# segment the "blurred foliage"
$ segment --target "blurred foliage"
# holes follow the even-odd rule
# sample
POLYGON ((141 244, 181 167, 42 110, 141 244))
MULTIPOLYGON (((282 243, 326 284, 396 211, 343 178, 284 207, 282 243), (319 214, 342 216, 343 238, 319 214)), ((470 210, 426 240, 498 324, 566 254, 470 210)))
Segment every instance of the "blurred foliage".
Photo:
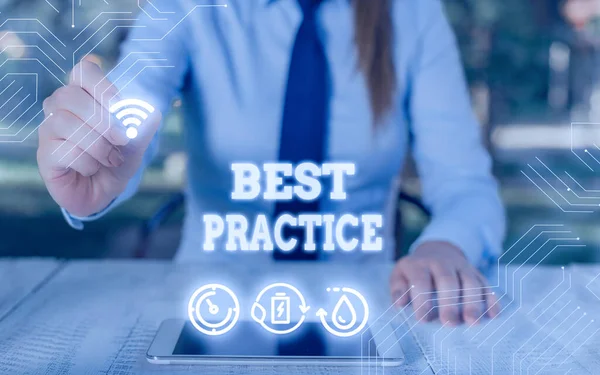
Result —
MULTIPOLYGON (((558 17, 539 16, 542 14, 554 14, 559 0, 444 0, 448 15, 455 30, 464 61, 467 78, 471 84, 485 84, 492 92, 492 108, 495 112, 492 120, 503 122, 505 117, 515 117, 532 112, 540 113, 544 111, 548 81, 548 49, 553 36, 552 24, 559 23, 558 17)), ((124 37, 126 29, 113 30, 110 34, 97 33, 92 28, 81 30, 102 12, 136 12, 138 0, 123 0, 110 2, 110 7, 103 1, 84 1, 77 5, 75 28, 71 28, 72 0, 0 0, 1 17, 31 17, 33 8, 37 18, 51 29, 59 38, 67 43, 66 61, 57 60, 65 72, 70 71, 73 51, 77 60, 88 51, 100 56, 110 65, 116 60, 119 50, 118 46, 124 37), (77 50, 77 43, 91 37, 89 45, 94 46, 92 50, 77 50), (75 43, 73 39, 79 32, 83 33, 75 43)), ((40 74, 41 97, 47 96, 59 83, 47 74, 40 74)), ((27 43, 35 35, 21 35, 27 43)), ((22 28, 28 26, 12 23, 10 27, 22 28)), ((24 63, 22 69, 31 71, 32 67, 24 63)), ((55 72, 60 79, 64 78, 63 72, 55 72)), ((37 51, 27 51, 37 55, 37 51)))
POLYGON ((465 65, 467 77, 471 83, 482 82, 490 88, 492 95, 492 121, 503 122, 542 113, 546 110, 548 82, 548 55, 550 44, 553 39, 553 31, 561 22, 557 14, 558 0, 502 0, 446 0, 446 7, 448 15, 455 30, 465 65))

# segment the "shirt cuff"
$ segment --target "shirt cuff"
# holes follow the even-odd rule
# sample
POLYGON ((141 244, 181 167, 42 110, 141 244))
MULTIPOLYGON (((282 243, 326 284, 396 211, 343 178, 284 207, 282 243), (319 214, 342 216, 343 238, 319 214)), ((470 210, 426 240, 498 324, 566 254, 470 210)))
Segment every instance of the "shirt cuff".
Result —
POLYGON ((103 216, 107 213, 117 204, 118 198, 112 201, 106 208, 99 212, 89 216, 85 217, 81 217, 72 215, 65 209, 61 207, 61 211, 66 221, 73 229, 80 230, 84 230, 84 222, 97 220, 103 216))
POLYGON ((417 247, 426 242, 435 241, 442 241, 450 243, 460 249, 471 264, 480 270, 484 270, 488 268, 497 260, 501 250, 501 244, 497 243, 491 238, 489 229, 483 228, 476 229, 465 227, 464 223, 454 222, 432 222, 412 245, 409 252, 413 253, 417 247))

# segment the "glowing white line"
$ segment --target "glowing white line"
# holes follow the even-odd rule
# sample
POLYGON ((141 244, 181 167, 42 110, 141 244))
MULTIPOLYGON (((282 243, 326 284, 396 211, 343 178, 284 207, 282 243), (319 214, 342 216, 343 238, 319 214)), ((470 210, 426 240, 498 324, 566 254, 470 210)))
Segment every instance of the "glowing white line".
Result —
POLYGON ((129 106, 138 106, 143 108, 150 113, 152 113, 155 111, 154 107, 147 103, 147 102, 137 99, 124 99, 114 104, 110 107, 110 111, 111 113, 115 113, 117 111, 121 108, 129 106))
POLYGON ((139 109, 135 108, 127 108, 117 113, 116 117, 120 120, 125 117, 128 116, 136 116, 140 117, 144 120, 148 118, 148 115, 143 111, 139 109))
POLYGON ((128 126, 132 125, 138 127, 142 124, 142 121, 134 117, 129 117, 131 118, 124 119, 122 122, 123 125, 127 127, 128 126))

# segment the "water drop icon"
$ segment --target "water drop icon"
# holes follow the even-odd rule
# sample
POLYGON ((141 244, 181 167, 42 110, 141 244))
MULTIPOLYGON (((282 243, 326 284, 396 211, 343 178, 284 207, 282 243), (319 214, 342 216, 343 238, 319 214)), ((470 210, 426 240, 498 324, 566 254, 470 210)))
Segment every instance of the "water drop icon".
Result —
POLYGON ((334 288, 326 288, 327 292, 337 293, 341 293, 340 297, 332 311, 331 315, 323 308, 319 308, 316 314, 324 328, 333 335, 340 337, 351 337, 361 332, 367 325, 369 317, 369 307, 367 302, 363 295, 353 288, 345 287, 336 287, 334 288), (351 300, 358 304, 357 299, 360 303, 356 306, 359 306, 359 310, 361 317, 357 316, 357 311, 351 300), (329 320, 326 317, 330 316, 329 320))
POLYGON ((349 299, 346 294, 343 294, 338 301, 333 310, 332 315, 332 322, 334 326, 341 330, 347 330, 353 327, 357 320, 357 316, 356 311, 353 305, 349 299), (348 315, 350 318, 348 322, 348 315))

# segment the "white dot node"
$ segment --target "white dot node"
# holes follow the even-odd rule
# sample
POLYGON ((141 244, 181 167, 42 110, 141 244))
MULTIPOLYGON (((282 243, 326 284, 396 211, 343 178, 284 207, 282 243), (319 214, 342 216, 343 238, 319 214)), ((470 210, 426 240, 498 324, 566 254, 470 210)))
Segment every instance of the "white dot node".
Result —
POLYGON ((128 127, 126 131, 126 134, 129 139, 133 139, 137 137, 138 133, 137 129, 133 127, 128 127))

